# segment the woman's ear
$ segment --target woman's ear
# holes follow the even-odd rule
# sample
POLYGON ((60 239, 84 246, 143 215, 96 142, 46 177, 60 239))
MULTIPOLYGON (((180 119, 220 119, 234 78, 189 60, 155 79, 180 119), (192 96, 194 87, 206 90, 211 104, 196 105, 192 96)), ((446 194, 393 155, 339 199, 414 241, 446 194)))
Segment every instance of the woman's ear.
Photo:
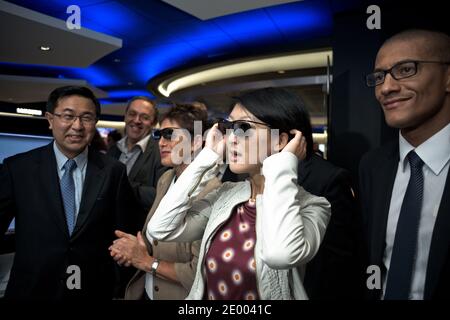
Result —
POLYGON ((274 148, 275 146, 275 152, 279 152, 286 146, 289 141, 289 137, 287 133, 283 132, 279 134, 278 142, 276 142, 274 148))

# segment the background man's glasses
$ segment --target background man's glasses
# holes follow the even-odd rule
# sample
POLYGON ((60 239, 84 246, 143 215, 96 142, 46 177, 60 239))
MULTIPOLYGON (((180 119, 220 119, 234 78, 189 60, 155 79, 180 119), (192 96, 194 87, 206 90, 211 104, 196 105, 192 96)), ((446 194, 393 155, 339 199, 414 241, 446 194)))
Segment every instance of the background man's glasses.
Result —
POLYGON ((248 130, 252 128, 254 128, 251 124, 251 123, 263 125, 269 127, 271 127, 264 123, 246 120, 243 120, 229 121, 225 119, 218 119, 218 128, 221 132, 221 133, 225 135, 226 134, 226 130, 233 130, 233 134, 237 135, 235 136, 240 136, 244 134, 248 130))
POLYGON ((387 70, 382 70, 376 71, 366 76, 366 83, 368 87, 374 87, 384 83, 386 75, 389 73, 396 80, 407 78, 414 76, 417 72, 418 64, 425 63, 450 64, 450 62, 430 61, 404 61, 396 64, 391 68, 387 70))
POLYGON ((71 114, 61 114, 53 113, 53 115, 58 117, 62 120, 61 121, 67 124, 71 124, 75 122, 76 118, 79 118, 81 123, 85 124, 86 125, 90 125, 94 124, 97 120, 98 119, 94 116, 90 114, 86 114, 79 116, 78 116, 71 114))

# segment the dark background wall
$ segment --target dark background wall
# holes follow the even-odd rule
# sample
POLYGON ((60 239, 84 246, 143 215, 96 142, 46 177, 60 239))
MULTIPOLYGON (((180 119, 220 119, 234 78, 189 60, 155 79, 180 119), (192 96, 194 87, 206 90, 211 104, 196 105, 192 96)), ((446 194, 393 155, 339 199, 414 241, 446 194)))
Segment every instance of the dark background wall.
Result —
POLYGON ((374 90, 365 87, 365 75, 372 71, 377 51, 385 39, 402 30, 412 28, 422 28, 439 30, 449 33, 448 13, 444 1, 440 2, 434 0, 417 3, 410 1, 362 1, 359 9, 348 12, 342 12, 335 15, 334 20, 333 53, 333 82, 331 93, 329 134, 329 159, 335 164, 350 170, 356 183, 359 160, 362 155, 369 150, 377 147, 389 140, 397 138, 397 130, 387 127, 384 121, 383 113, 374 95, 374 90), (379 6, 381 10, 381 30, 369 30, 366 26, 366 20, 371 15, 366 13, 366 9, 371 3, 379 6))

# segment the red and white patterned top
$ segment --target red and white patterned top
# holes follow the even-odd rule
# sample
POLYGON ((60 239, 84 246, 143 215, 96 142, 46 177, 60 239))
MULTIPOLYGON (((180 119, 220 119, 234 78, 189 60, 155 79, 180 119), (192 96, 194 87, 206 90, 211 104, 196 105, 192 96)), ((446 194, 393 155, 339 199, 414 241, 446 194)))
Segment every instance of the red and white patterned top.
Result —
POLYGON ((205 259, 206 269, 206 289, 204 298, 211 300, 255 300, 259 299, 256 282, 256 266, 254 256, 254 250, 256 239, 255 220, 256 222, 256 209, 255 202, 249 201, 236 206, 230 218, 218 231, 213 238, 205 259))

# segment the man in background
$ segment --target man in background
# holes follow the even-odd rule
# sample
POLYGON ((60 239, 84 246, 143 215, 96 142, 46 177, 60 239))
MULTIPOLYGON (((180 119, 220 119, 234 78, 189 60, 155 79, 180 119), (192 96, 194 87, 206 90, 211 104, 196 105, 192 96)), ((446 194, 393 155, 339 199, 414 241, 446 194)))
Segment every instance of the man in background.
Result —
POLYGON ((128 103, 125 112, 125 136, 120 140, 108 152, 108 154, 126 165, 129 180, 135 194, 145 212, 139 221, 143 224, 147 213, 152 205, 155 198, 157 182, 166 169, 161 165, 158 145, 151 138, 151 131, 153 126, 157 124, 158 113, 153 101, 144 96, 138 96, 131 99, 128 103))

